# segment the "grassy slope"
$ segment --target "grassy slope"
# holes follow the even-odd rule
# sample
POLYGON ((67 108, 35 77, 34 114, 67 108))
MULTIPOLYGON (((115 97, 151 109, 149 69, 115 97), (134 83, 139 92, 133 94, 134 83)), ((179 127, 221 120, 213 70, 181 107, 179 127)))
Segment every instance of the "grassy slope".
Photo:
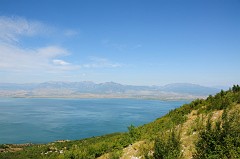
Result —
MULTIPOLYGON (((205 127, 207 119, 211 116, 211 122, 215 122, 221 119, 223 109, 227 109, 228 112, 235 111, 240 108, 240 90, 232 89, 228 91, 223 91, 214 96, 209 96, 208 99, 204 100, 199 99, 194 101, 189 104, 186 104, 181 107, 171 111, 164 116, 148 124, 136 128, 130 125, 128 133, 118 133, 81 140, 51 143, 43 145, 21 146, 22 150, 16 152, 4 152, 0 153, 0 158, 7 158, 11 159, 18 158, 22 159, 33 158, 81 158, 85 159, 90 158, 98 158, 102 159, 111 158, 118 158, 122 156, 123 159, 131 158, 133 156, 141 156, 147 158, 153 158, 155 141, 159 138, 166 140, 171 132, 174 131, 178 133, 181 143, 181 154, 180 158, 191 158, 195 152, 195 144, 198 140, 199 134, 205 127)), ((12 145, 1 145, 2 148, 6 150, 11 151, 12 145)))

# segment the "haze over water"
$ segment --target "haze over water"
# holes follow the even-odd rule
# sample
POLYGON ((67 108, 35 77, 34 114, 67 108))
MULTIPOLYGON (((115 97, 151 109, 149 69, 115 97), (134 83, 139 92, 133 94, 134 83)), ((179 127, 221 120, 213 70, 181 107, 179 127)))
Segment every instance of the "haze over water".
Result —
POLYGON ((127 127, 132 124, 138 126, 152 121, 165 114, 170 110, 180 106, 190 101, 168 101, 133 99, 38 99, 16 98, 2 98, 0 101, 0 144, 7 143, 45 143, 63 139, 74 140, 89 137, 102 135, 110 133, 127 131, 127 127))

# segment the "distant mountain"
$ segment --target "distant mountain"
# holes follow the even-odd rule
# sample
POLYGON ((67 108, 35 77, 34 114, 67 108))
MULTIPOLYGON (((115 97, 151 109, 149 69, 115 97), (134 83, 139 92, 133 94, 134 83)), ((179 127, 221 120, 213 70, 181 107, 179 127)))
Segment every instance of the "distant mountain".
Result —
POLYGON ((201 95, 205 96, 203 95, 215 94, 221 90, 217 88, 215 88, 202 86, 194 84, 184 83, 176 83, 172 84, 169 84, 164 86, 160 88, 162 91, 171 92, 187 94, 197 95, 201 95))
POLYGON ((202 97, 206 96, 210 94, 214 94, 220 90, 216 88, 206 87, 194 84, 184 83, 180 83, 170 84, 163 86, 143 86, 123 85, 118 83, 112 82, 98 83, 98 84, 90 81, 74 82, 51 81, 51 82, 28 84, 3 83, 0 83, 0 96, 17 97, 81 97, 85 98, 90 97, 115 97, 122 98, 120 97, 149 98, 172 99, 185 99, 202 97))

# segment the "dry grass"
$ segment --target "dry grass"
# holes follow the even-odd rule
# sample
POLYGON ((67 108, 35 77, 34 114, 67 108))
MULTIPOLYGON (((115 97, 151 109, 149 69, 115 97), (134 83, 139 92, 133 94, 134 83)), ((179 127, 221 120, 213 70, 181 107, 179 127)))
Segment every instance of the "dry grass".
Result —
MULTIPOLYGON (((206 115, 197 113, 197 110, 193 110, 192 112, 187 115, 187 121, 183 124, 180 126, 179 124, 176 128, 176 130, 181 131, 180 138, 181 136, 182 150, 182 158, 185 159, 191 159, 195 150, 195 144, 198 139, 199 131, 200 130, 205 126, 207 121, 210 114, 206 115)), ((143 159, 142 155, 147 152, 149 153, 153 153, 152 149, 153 151, 154 144, 153 142, 139 141, 123 149, 122 157, 119 159, 138 159, 142 158, 143 159)), ((211 114, 211 122, 215 122, 221 119, 223 112, 223 110, 216 110, 218 111, 213 111, 211 114)), ((238 105, 233 106, 229 112, 230 113, 236 111, 240 111, 240 104, 236 104, 238 105)), ((107 153, 98 158, 99 159, 109 159, 109 154, 107 153)))
MULTIPOLYGON (((181 136, 182 150, 182 154, 184 159, 188 159, 192 158, 193 154, 195 151, 195 144, 198 138, 199 132, 205 125, 209 115, 202 115, 204 114, 197 115, 197 111, 195 110, 194 110, 190 113, 189 113, 187 117, 188 117, 187 121, 181 126, 181 136)), ((215 122, 221 118, 223 111, 224 110, 220 110, 216 111, 213 111, 211 119, 212 122, 215 122)))
POLYGON ((98 159, 109 159, 109 153, 107 153, 97 158, 98 159))
POLYGON ((123 149, 123 154, 121 158, 119 159, 130 159, 135 158, 133 159, 142 158, 137 156, 139 156, 140 147, 146 142, 142 141, 139 141, 135 143, 131 145, 130 145, 127 147, 123 149))
MULTIPOLYGON (((135 143, 131 145, 130 145, 127 147, 123 149, 123 152, 121 157, 119 158, 122 159, 135 159, 139 158, 139 159, 142 157, 138 157, 140 153, 141 146, 146 143, 143 141, 139 141, 135 143)), ((97 158, 98 159, 110 159, 110 154, 108 153, 105 154, 97 158)))
POLYGON ((186 122, 182 125, 181 130, 181 138, 182 148, 182 152, 183 158, 190 158, 192 157, 192 153, 194 150, 194 143, 197 139, 197 134, 198 133, 194 132, 190 134, 189 135, 189 131, 188 133, 190 127, 195 124, 194 121, 196 120, 197 116, 196 110, 193 110, 188 116, 188 118, 186 122))

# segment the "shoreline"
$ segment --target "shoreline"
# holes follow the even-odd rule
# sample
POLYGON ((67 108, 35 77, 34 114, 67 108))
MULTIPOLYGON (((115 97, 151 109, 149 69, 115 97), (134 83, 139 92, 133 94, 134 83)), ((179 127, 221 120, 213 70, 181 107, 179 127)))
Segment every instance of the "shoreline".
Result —
POLYGON ((169 101, 173 101, 190 100, 200 99, 204 99, 208 96, 173 96, 169 97, 151 96, 131 96, 125 95, 127 96, 121 95, 122 96, 114 95, 108 95, 105 94, 101 95, 83 95, 77 96, 79 95, 73 96, 50 96, 46 95, 42 96, 0 96, 0 99, 7 98, 12 99, 16 98, 22 99, 20 98, 27 99, 64 99, 131 99, 148 100, 152 100, 169 101))

